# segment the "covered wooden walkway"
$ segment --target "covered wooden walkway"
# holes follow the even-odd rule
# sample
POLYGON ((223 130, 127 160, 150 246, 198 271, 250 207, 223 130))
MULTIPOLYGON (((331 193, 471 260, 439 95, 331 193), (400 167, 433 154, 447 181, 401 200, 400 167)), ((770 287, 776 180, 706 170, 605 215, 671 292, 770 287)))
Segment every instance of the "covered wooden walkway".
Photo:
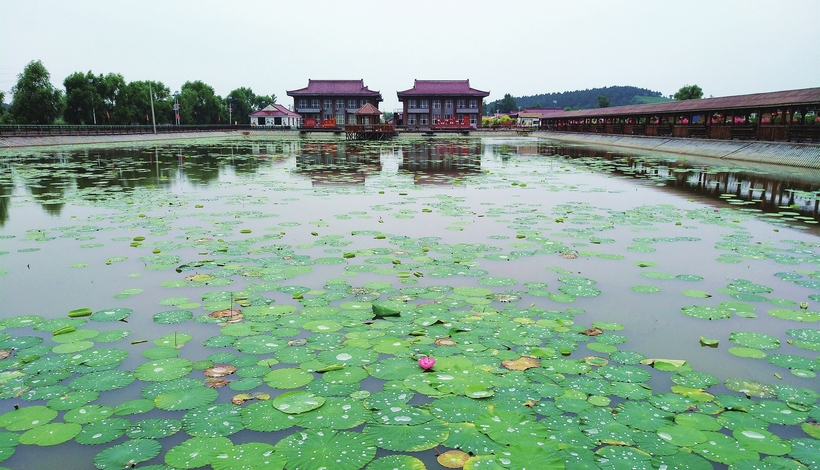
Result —
POLYGON ((805 89, 735 96, 585 110, 555 112, 541 118, 540 125, 543 130, 568 132, 694 138, 717 139, 742 139, 766 141, 820 142, 820 88, 805 89))

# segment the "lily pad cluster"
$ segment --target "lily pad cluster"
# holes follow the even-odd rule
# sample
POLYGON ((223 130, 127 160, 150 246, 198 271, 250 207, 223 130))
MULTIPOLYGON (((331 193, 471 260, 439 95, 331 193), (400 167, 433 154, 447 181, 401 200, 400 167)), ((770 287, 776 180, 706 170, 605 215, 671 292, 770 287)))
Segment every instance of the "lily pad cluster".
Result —
MULTIPOLYGON (((559 468, 813 468, 820 464, 820 393, 812 380, 820 367, 817 298, 820 244, 809 237, 758 243, 747 227, 773 227, 762 214, 693 203, 636 205, 622 198, 611 208, 595 207, 592 196, 625 197, 627 187, 584 183, 588 171, 623 172, 623 166, 583 158, 571 161, 518 156, 497 171, 483 170, 476 139, 450 141, 440 163, 459 166, 460 175, 373 175, 367 186, 349 186, 381 156, 379 144, 361 144, 356 151, 364 166, 335 162, 319 165, 310 155, 336 151, 335 142, 299 140, 294 168, 276 173, 286 182, 255 172, 245 180, 182 194, 145 186, 126 193, 105 188, 84 189, 64 201, 73 204, 89 196, 100 212, 77 225, 28 231, 15 256, 36 256, 53 239, 64 236, 81 248, 129 250, 103 255, 95 266, 124 278, 115 292, 93 292, 86 303, 50 313, 24 311, 0 318, 0 458, 13 463, 43 447, 54 453, 79 445, 97 468, 333 469, 452 468, 478 469, 559 468), (683 349, 672 357, 647 355, 630 338, 649 321, 641 307, 650 304, 661 324, 668 314, 698 330, 691 345, 716 363, 729 360, 773 371, 769 380, 695 371, 683 349), (669 259, 674 252, 696 255, 707 267, 698 275, 669 259), (290 177, 320 174, 322 184, 300 191, 290 177), (510 195, 473 200, 462 193, 463 187, 510 195), (610 319, 613 310, 629 311, 635 305, 634 318, 610 319), (776 271, 775 278, 761 279, 752 267, 776 271)), ((203 162, 189 177, 198 184, 210 181, 204 163, 228 161, 208 146, 166 148, 161 158, 203 162)), ((240 154, 236 164, 254 166, 294 156, 275 140, 270 155, 240 154)), ((430 148, 427 142, 400 143, 407 152, 430 148)), ((803 222, 793 217, 777 229, 803 222)), ((130 162, 136 169, 148 171, 144 162, 130 162)))

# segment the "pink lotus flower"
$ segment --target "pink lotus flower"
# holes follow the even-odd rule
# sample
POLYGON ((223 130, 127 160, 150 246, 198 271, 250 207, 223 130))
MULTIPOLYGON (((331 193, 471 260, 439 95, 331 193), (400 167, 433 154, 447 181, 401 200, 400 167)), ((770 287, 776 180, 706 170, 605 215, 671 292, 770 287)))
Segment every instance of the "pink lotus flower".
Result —
POLYGON ((418 363, 421 368, 425 370, 427 370, 431 368, 435 365, 435 360, 434 358, 425 356, 418 359, 418 363))

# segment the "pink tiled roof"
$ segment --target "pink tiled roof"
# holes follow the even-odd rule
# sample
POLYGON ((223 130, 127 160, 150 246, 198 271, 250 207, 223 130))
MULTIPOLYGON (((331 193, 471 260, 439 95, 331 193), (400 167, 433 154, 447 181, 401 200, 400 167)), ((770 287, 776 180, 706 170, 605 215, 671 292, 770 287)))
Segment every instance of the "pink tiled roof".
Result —
POLYGON ((271 104, 260 110, 255 112, 248 115, 250 117, 287 117, 302 118, 299 114, 292 112, 282 105, 276 104, 271 104))
POLYGON ((353 95, 372 96, 377 96, 381 102, 381 95, 379 91, 374 91, 365 86, 363 80, 316 80, 310 79, 307 87, 286 92, 288 96, 323 95, 342 95, 349 96, 353 95))
POLYGON ((383 113, 375 107, 371 103, 367 103, 355 112, 356 115, 380 115, 383 113))
POLYGON ((399 98, 406 96, 430 96, 442 95, 456 96, 454 95, 485 97, 489 95, 489 92, 478 90, 470 87, 469 80, 421 80, 415 79, 413 88, 406 90, 397 92, 399 98))

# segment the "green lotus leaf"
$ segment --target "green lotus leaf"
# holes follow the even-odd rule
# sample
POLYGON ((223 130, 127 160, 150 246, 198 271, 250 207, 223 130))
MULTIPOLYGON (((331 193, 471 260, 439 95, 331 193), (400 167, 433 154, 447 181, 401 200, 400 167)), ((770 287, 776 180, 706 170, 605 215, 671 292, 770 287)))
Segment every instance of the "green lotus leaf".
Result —
POLYGON ((798 309, 794 310, 778 308, 776 309, 770 309, 767 313, 777 318, 788 320, 803 322, 813 322, 820 321, 820 312, 798 309))
POLYGON ((486 454, 495 452, 503 447, 478 430, 474 424, 469 422, 461 423, 449 423, 448 426, 450 432, 448 438, 442 445, 451 448, 459 449, 474 454, 486 454))
POLYGON ((134 376, 140 380, 152 382, 160 382, 172 380, 180 378, 188 374, 192 371, 191 363, 189 360, 180 358, 167 358, 148 362, 140 365, 134 370, 134 376))
POLYGON ((732 434, 739 444, 745 448, 764 454, 780 456, 789 453, 792 448, 790 444, 771 432, 757 428, 742 428, 733 430, 732 434))
POLYGON ((680 447, 691 447, 707 441, 707 433, 691 427, 678 425, 670 425, 658 428, 656 432, 659 437, 665 441, 680 447))
POLYGON ((26 445, 51 446, 60 444, 72 439, 78 435, 82 429, 81 425, 77 423, 48 423, 32 428, 20 435, 19 443, 26 445))
POLYGON ((287 341, 275 337, 270 335, 258 335, 256 336, 251 336, 232 341, 234 348, 238 351, 248 354, 253 354, 257 355, 264 354, 273 353, 287 347, 287 341))
POLYGON ((67 343, 82 342, 95 337, 101 333, 99 331, 92 329, 80 329, 52 336, 52 341, 62 345, 67 343))
POLYGON ((97 422, 110 417, 113 413, 113 408, 111 407, 99 405, 85 405, 75 409, 67 411, 63 417, 64 421, 82 424, 97 422))
POLYGON ((245 428, 242 421, 241 408, 235 405, 227 403, 212 404, 189 411, 182 418, 182 425, 186 433, 195 437, 210 437, 227 436, 238 432, 245 428))
POLYGON ((114 369, 91 373, 74 379, 70 384, 73 389, 80 390, 108 391, 122 388, 132 383, 135 379, 131 371, 119 370, 114 369))
POLYGON ((122 329, 116 329, 102 332, 94 338, 94 341, 98 343, 110 343, 114 342, 119 341, 129 336, 131 333, 130 331, 122 329))
POLYGON ((712 432, 705 432, 707 440, 692 447, 694 451, 709 460, 722 463, 727 465, 739 460, 759 460, 759 455, 756 451, 746 448, 733 438, 720 433, 712 432))
POLYGON ((687 306, 680 309, 685 314, 697 318, 712 320, 731 318, 732 314, 730 311, 722 308, 699 306, 687 306))
POLYGON ((182 323, 189 320, 193 318, 193 313, 189 311, 185 310, 171 310, 154 314, 152 318, 155 323, 162 324, 177 324, 182 323))
POLYGON ((619 404, 614 415, 616 421, 635 429, 646 431, 656 431, 662 427, 669 426, 674 415, 671 413, 663 411, 645 402, 639 402, 627 401, 619 404))
POLYGON ((771 354, 766 358, 769 363, 782 367, 792 369, 813 370, 820 369, 820 360, 812 359, 801 356, 786 354, 771 354))
POLYGON ((609 446, 598 449, 595 453, 599 462, 599 468, 607 470, 638 469, 644 468, 648 469, 652 467, 650 463, 651 459, 650 455, 633 447, 621 446, 609 446))
POLYGON ((282 412, 275 408, 271 400, 266 400, 254 403, 242 409, 242 416, 243 422, 246 428, 256 431, 265 432, 271 432, 286 429, 298 424, 297 415, 287 414, 282 412))
POLYGON ((99 421, 83 426, 82 431, 77 435, 75 439, 79 444, 90 445, 106 443, 113 441, 123 436, 131 424, 129 420, 122 418, 113 418, 99 421))
POLYGON ((142 352, 142 356, 148 359, 156 360, 172 358, 177 356, 180 354, 180 350, 176 348, 172 347, 164 346, 146 349, 142 352))
POLYGON ((378 360, 378 353, 368 349, 353 347, 345 347, 345 348, 327 351, 320 354, 318 359, 328 364, 340 364, 348 366, 362 366, 374 363, 378 360))
POLYGON ((13 410, 0 415, 0 426, 4 427, 9 431, 24 431, 51 422, 58 414, 58 412, 46 406, 34 405, 13 410))
POLYGON ((365 426, 363 433, 372 439, 378 447, 389 450, 401 452, 415 452, 430 449, 444 442, 449 434, 448 427, 442 422, 437 419, 420 424, 413 424, 400 426, 375 424, 365 426))
POLYGON ((219 454, 233 447, 233 443, 226 437, 194 437, 183 442, 167 451, 164 458, 166 464, 176 469, 186 469, 203 467, 209 464, 219 454))
POLYGON ((684 296, 696 298, 709 298, 713 296, 707 292, 702 291, 698 290, 685 290, 681 292, 684 296))
POLYGON ((489 411, 488 403, 462 396, 452 396, 438 399, 430 404, 430 412, 436 417, 448 423, 463 422, 472 422, 479 416, 489 411))
POLYGON ((367 371, 362 368, 356 367, 342 367, 341 369, 329 371, 322 374, 322 378, 327 382, 331 384, 350 384, 359 383, 369 375, 367 371))
POLYGON ((159 393, 154 400, 157 408, 168 411, 187 410, 198 408, 213 402, 219 395, 217 390, 200 386, 199 387, 176 390, 170 390, 159 393))
POLYGON ((733 379, 727 379, 724 383, 727 389, 737 392, 743 393, 750 397, 753 396, 763 398, 772 398, 777 396, 777 390, 775 387, 751 380, 735 378, 733 379))
POLYGON ((767 353, 758 349, 749 348, 743 347, 732 347, 728 348, 728 352, 733 355, 740 357, 761 359, 767 357, 767 353))
POLYGON ((234 446, 216 454, 211 461, 211 465, 214 470, 255 470, 259 469, 282 470, 286 463, 287 459, 283 456, 275 453, 275 446, 265 443, 252 442, 234 446))
POLYGON ((743 331, 738 331, 730 333, 729 341, 739 345, 751 348, 767 350, 778 349, 780 346, 780 340, 774 336, 763 333, 743 331))
POLYGON ((36 315, 19 315, 0 320, 0 329, 11 328, 19 328, 30 327, 35 328, 45 321, 42 316, 36 315))
POLYGON ((54 397, 47 402, 47 406, 53 410, 62 411, 69 410, 88 403, 95 400, 99 397, 99 393, 95 391, 83 390, 78 391, 74 391, 54 397))
POLYGON ((797 425, 805 421, 808 415, 805 411, 799 411, 789 407, 786 403, 770 400, 765 400, 753 403, 749 407, 748 412, 752 415, 765 421, 770 423, 784 425, 797 425))
POLYGON ((366 468, 366 470, 393 470, 397 469, 410 470, 426 470, 427 468, 423 461, 411 456, 397 454, 399 455, 392 455, 373 460, 366 468))
POLYGON ((279 369, 275 369, 265 375, 264 380, 270 387, 281 389, 292 389, 301 387, 309 383, 314 379, 313 375, 300 369, 290 368, 281 368, 279 369))
POLYGON ((178 420, 169 418, 148 418, 135 423, 127 429, 127 433, 128 437, 134 439, 138 438, 159 439, 170 436, 182 429, 182 422, 178 420))
POLYGON ((350 429, 364 423, 370 416, 371 412, 367 410, 363 407, 361 402, 345 397, 329 397, 323 406, 299 415, 298 425, 310 429, 328 428, 333 429, 350 429))
POLYGON ((112 308, 109 309, 102 310, 92 313, 89 318, 91 321, 104 322, 123 321, 134 311, 128 308, 112 308))
POLYGON ((499 444, 529 443, 539 439, 546 439, 550 431, 543 423, 537 422, 524 414, 511 411, 501 410, 494 410, 478 417, 475 422, 478 429, 499 444))
POLYGON ((272 405, 278 410, 284 413, 291 414, 300 414, 320 407, 325 404, 326 398, 318 396, 306 391, 291 391, 280 394, 272 400, 272 405))
POLYGON ((362 468, 375 457, 377 448, 373 439, 365 434, 343 431, 319 430, 307 430, 294 433, 280 440, 275 446, 277 453, 286 457, 288 467, 297 468, 314 469, 325 468, 337 470, 358 470, 362 468))

